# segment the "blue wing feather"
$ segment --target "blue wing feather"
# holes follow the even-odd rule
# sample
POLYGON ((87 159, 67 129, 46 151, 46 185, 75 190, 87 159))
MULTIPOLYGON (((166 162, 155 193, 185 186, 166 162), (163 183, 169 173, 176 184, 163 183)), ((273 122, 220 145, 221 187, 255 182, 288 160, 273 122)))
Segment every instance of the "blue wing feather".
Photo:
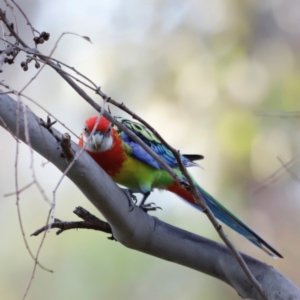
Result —
POLYGON ((121 134, 121 135, 123 142, 127 144, 131 149, 131 151, 130 155, 135 158, 157 169, 161 169, 160 165, 159 165, 155 159, 151 156, 139 145, 130 138, 124 133, 121 134))
MULTIPOLYGON (((178 164, 176 159, 173 155, 171 151, 164 146, 156 137, 149 140, 149 136, 150 130, 146 135, 142 133, 144 132, 133 130, 133 127, 129 127, 130 130, 134 131, 135 134, 140 138, 157 154, 172 168, 178 168, 178 164)), ((150 156, 141 146, 131 139, 128 135, 123 132, 119 132, 124 143, 126 143, 132 150, 130 154, 133 157, 155 168, 161 169, 161 166, 157 163, 155 159, 150 156)), ((198 166, 196 163, 181 155, 181 161, 185 167, 198 166)), ((127 123, 122 123, 128 127, 129 120, 126 120, 127 123)), ((134 123, 144 127, 146 129, 142 124, 134 123)), ((129 122, 131 126, 133 122, 129 122)))

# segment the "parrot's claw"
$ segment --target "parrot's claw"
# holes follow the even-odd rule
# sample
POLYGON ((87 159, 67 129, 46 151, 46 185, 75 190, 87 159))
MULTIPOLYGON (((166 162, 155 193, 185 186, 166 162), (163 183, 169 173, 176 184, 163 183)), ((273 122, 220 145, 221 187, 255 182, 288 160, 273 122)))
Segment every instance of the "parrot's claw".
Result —
POLYGON ((152 202, 153 203, 143 204, 140 205, 141 209, 147 213, 149 211, 156 211, 158 209, 162 210, 162 208, 158 206, 154 205, 156 204, 152 202), (152 206, 153 205, 155 206, 152 206))
POLYGON ((147 212, 152 211, 156 211, 157 209, 161 209, 162 211, 162 208, 155 205, 155 203, 153 202, 146 204, 145 203, 150 194, 150 192, 149 192, 142 194, 144 195, 143 198, 140 203, 139 206, 143 211, 147 213, 147 212))
POLYGON ((125 194, 126 195, 129 202, 129 211, 131 211, 133 210, 135 205, 137 205, 137 199, 135 195, 133 194, 138 193, 143 195, 143 197, 139 205, 138 206, 142 208, 145 212, 151 211, 155 211, 157 209, 162 209, 159 207, 153 206, 151 206, 156 204, 154 203, 145 204, 146 199, 148 198, 151 192, 150 191, 145 193, 138 189, 121 189, 125 194))

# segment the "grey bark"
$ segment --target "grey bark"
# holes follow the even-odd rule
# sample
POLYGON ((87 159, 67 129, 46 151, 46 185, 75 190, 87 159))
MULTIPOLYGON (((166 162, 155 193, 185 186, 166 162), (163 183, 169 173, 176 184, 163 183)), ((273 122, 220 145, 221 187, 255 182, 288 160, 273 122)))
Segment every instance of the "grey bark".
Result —
MULTIPOLYGON (((223 245, 175 227, 145 213, 137 206, 130 212, 127 197, 99 166, 92 159, 88 154, 83 153, 70 170, 67 175, 93 205, 99 210, 109 223, 117 240, 125 246, 199 271, 221 280, 233 287, 243 299, 261 299, 247 279, 244 273, 229 250, 223 245)), ((251 271, 269 297, 275 300, 300 299, 300 290, 288 278, 272 267, 247 255, 241 254, 251 271)), ((28 120, 30 139, 33 150, 46 158, 62 172, 67 168, 68 164, 60 155, 61 151, 57 148, 58 144, 54 137, 44 128, 39 125, 37 116, 28 111, 28 120)), ((0 98, 0 115, 12 133, 16 134, 16 120, 17 102, 8 95, 2 94, 0 98)), ((23 112, 19 112, 20 139, 25 143, 23 112)), ((73 142, 72 147, 75 151, 79 151, 79 147, 73 142)), ((57 135, 62 135, 53 128, 57 135)))

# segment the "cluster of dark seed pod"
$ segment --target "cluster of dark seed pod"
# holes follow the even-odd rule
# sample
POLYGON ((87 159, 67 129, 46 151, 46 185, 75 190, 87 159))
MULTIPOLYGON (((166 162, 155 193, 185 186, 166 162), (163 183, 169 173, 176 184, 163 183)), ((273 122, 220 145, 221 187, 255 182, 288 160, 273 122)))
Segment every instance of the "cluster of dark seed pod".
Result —
MULTIPOLYGON (((27 58, 26 61, 22 61, 21 64, 22 69, 25 71, 29 70, 28 69, 28 66, 31 61, 35 59, 33 58, 27 58)), ((40 64, 36 59, 35 62, 35 68, 38 68, 36 69, 40 68, 40 64)))
MULTIPOLYGON (((20 51, 19 49, 11 47, 10 51, 9 49, 8 49, 1 51, 0 50, 0 55, 4 51, 6 55, 3 62, 9 64, 9 65, 13 64, 16 57, 20 51)), ((25 71, 27 71, 29 67, 29 64, 31 61, 35 61, 35 68, 40 68, 40 64, 35 57, 34 55, 33 57, 26 58, 26 61, 22 61, 21 64, 22 69, 25 71)), ((39 44, 43 44, 44 42, 49 40, 50 36, 50 34, 46 32, 42 32, 39 36, 34 37, 34 39, 33 39, 36 45, 39 44)), ((13 22, 11 25, 12 29, 13 27, 13 22)))
POLYGON ((4 63, 8 63, 9 65, 14 63, 14 59, 12 58, 5 57, 4 59, 4 63))
MULTIPOLYGON (((34 39, 33 39, 36 45, 39 44, 43 44, 44 42, 49 40, 50 36, 50 34, 46 32, 42 32, 39 36, 34 37, 34 39)), ((26 61, 22 61, 21 64, 22 69, 25 71, 27 71, 29 67, 28 67, 30 62, 33 60, 35 60, 35 68, 40 68, 40 63, 33 57, 31 58, 27 58, 26 61)))
POLYGON ((36 44, 42 44, 45 42, 43 41, 48 41, 50 37, 50 34, 46 32, 42 32, 41 34, 33 39, 36 44))
POLYGON ((14 60, 18 54, 20 50, 19 50, 15 48, 11 49, 11 50, 6 52, 6 57, 4 59, 4 63, 13 64, 14 62, 14 60))

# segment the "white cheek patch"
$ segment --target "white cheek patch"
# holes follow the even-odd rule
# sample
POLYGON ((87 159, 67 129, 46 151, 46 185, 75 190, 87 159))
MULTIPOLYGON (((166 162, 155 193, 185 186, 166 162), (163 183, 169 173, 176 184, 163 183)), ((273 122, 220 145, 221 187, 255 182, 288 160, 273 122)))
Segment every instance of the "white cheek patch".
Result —
POLYGON ((88 136, 84 134, 83 135, 83 139, 84 143, 86 146, 86 150, 87 150, 91 152, 103 152, 108 150, 112 148, 113 144, 113 139, 111 135, 107 137, 104 138, 98 147, 99 148, 96 148, 93 142, 93 139, 88 136))
POLYGON ((89 135, 88 137, 84 132, 83 134, 83 141, 86 148, 85 149, 89 151, 94 152, 92 141, 92 139, 89 139, 89 135))
POLYGON ((106 151, 112 148, 113 144, 113 139, 111 135, 107 136, 109 137, 104 138, 100 146, 100 149, 98 149, 102 152, 106 151))

